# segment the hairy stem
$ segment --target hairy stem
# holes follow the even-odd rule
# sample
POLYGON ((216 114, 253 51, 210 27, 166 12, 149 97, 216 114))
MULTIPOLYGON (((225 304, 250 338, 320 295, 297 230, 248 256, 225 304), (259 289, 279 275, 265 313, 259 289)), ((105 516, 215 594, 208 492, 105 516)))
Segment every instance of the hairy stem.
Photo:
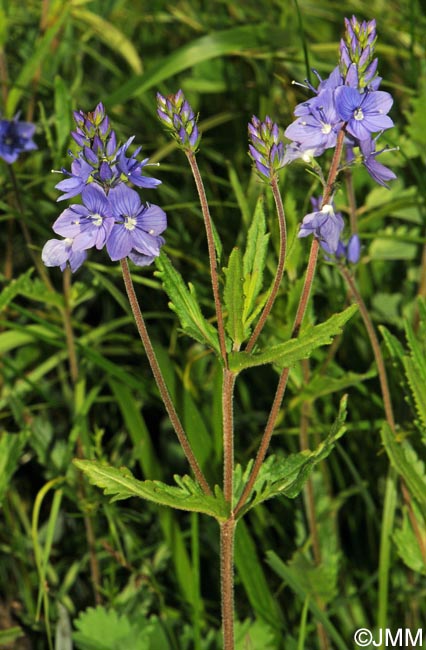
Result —
POLYGON ((271 181, 271 187, 275 202, 278 217, 280 236, 279 258, 275 277, 271 292, 256 326, 249 340, 246 348, 246 352, 250 353, 254 346, 263 328, 274 303, 282 280, 284 269, 286 254, 287 238, 285 214, 281 196, 279 190, 277 179, 275 175, 271 181))
POLYGON ((224 370, 222 396, 223 416, 223 443, 224 465, 224 493, 225 499, 229 502, 232 510, 233 486, 234 454, 234 436, 233 413, 233 394, 236 377, 234 373, 225 368, 224 370))
POLYGON ((164 379, 150 339, 134 288, 126 257, 120 261, 125 287, 138 331, 144 347, 153 374, 159 391, 164 404, 179 441, 191 468, 194 474, 205 494, 212 495, 211 490, 194 454, 188 439, 176 411, 164 379))
POLYGON ((215 306, 221 356, 225 367, 227 367, 227 361, 225 331, 221 300, 220 297, 218 273, 217 268, 216 251, 214 242, 212 221, 204 186, 195 155, 192 151, 185 152, 191 168, 199 197, 200 203, 205 225, 207 239, 211 279, 214 300, 215 306))
MULTIPOLYGON (((286 388, 290 369, 285 367, 281 373, 272 406, 257 454, 249 478, 236 507, 235 514, 239 512, 244 505, 251 492, 267 452, 286 388)), ((297 337, 303 320, 310 295, 315 274, 319 248, 319 241, 315 238, 312 243, 304 283, 293 326, 291 338, 297 337)), ((322 207, 330 201, 337 176, 342 152, 345 132, 343 127, 338 136, 335 149, 326 185, 323 192, 322 207)))
POLYGON ((235 521, 232 515, 227 521, 220 524, 220 540, 221 562, 221 597, 222 625, 224 645, 223 646, 224 650, 234 650, 234 549, 235 521))

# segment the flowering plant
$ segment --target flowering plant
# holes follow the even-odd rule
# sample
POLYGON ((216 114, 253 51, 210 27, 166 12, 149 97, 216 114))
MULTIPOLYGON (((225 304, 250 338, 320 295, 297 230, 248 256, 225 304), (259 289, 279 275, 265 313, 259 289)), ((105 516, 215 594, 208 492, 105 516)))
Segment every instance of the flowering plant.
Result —
POLYGON ((263 120, 254 115, 248 126, 249 152, 255 171, 274 201, 279 230, 279 245, 273 284, 264 291, 263 278, 266 267, 268 239, 265 217, 260 204, 249 228, 244 251, 235 246, 221 277, 217 237, 197 159, 201 138, 196 114, 181 90, 167 96, 157 95, 158 118, 185 155, 193 175, 205 227, 215 312, 213 318, 205 317, 194 288, 187 285, 164 251, 166 215, 160 206, 142 202, 137 190, 153 189, 161 182, 145 175, 148 159, 138 160, 141 149, 128 153, 134 137, 120 145, 101 102, 93 112, 74 112, 76 129, 72 134, 78 148, 65 179, 57 183, 61 201, 80 196, 81 202, 72 204, 55 219, 53 231, 64 239, 49 239, 41 255, 46 266, 78 271, 91 248, 105 249, 111 261, 120 261, 124 282, 137 327, 160 394, 193 476, 175 477, 176 485, 171 486, 159 481, 138 480, 127 470, 79 458, 75 462, 94 484, 116 499, 136 496, 163 505, 207 515, 218 521, 220 532, 222 626, 225 650, 234 650, 234 536, 237 523, 251 508, 275 496, 293 497, 300 493, 314 466, 329 455, 345 428, 345 398, 328 437, 315 450, 305 450, 284 458, 266 456, 284 398, 290 371, 296 362, 307 360, 318 347, 329 344, 357 309, 354 305, 307 329, 304 322, 321 246, 326 261, 337 264, 365 321, 377 361, 388 423, 393 430, 394 424, 380 350, 349 266, 358 263, 362 250, 354 219, 351 223, 351 235, 344 235, 344 217, 334 206, 338 176, 361 163, 376 182, 384 186, 396 175, 376 159, 385 149, 376 149, 377 139, 394 124, 388 115, 393 101, 390 94, 381 90, 375 55, 376 21, 359 23, 354 17, 345 21, 346 32, 340 46, 340 62, 327 79, 318 78, 318 87, 305 83, 312 96, 296 106, 294 122, 283 131, 289 143, 284 142, 278 124, 268 116, 263 120), (221 374, 221 402, 223 457, 223 485, 212 485, 205 467, 200 463, 175 406, 145 324, 127 259, 140 267, 154 263, 182 330, 213 356, 221 374), (322 198, 312 198, 313 210, 299 223, 298 238, 314 235, 289 339, 267 346, 261 339, 280 290, 287 259, 287 223, 279 182, 280 171, 298 158, 311 165, 322 186, 322 198), (243 472, 234 462, 235 431, 233 401, 235 388, 240 372, 269 363, 279 369, 279 379, 257 452, 243 472), (333 153, 328 170, 323 170, 317 159, 330 149, 333 153))

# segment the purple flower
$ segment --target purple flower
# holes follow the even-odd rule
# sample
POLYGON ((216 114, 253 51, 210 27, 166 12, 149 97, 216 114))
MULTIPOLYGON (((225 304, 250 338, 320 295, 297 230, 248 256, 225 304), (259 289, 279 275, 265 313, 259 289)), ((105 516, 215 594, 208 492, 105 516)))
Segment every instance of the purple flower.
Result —
POLYGON ((125 144, 118 149, 117 154, 117 168, 121 174, 123 174, 130 182, 139 187, 146 188, 153 188, 161 184, 160 180, 148 177, 142 176, 142 168, 148 164, 149 159, 145 158, 142 162, 137 161, 136 157, 139 153, 142 147, 138 147, 134 153, 130 157, 126 157, 126 153, 129 146, 132 142, 135 136, 131 136, 125 144))
POLYGON ((337 138, 337 134, 342 125, 342 119, 336 111, 334 103, 334 91, 330 89, 325 89, 315 97, 301 105, 297 109, 299 117, 286 129, 285 134, 289 139, 295 141, 304 149, 320 149, 324 150, 335 146, 337 138))
POLYGON ((298 235, 298 237, 305 237, 312 234, 322 242, 325 242, 330 253, 334 254, 337 250, 341 233, 343 229, 344 225, 343 219, 339 213, 335 213, 332 204, 325 204, 321 209, 308 214, 303 219, 298 235))
POLYGON ((121 183, 109 192, 108 196, 113 213, 116 219, 106 244, 109 256, 114 262, 134 253, 138 253, 151 258, 157 257, 164 240, 160 235, 165 229, 167 224, 165 212, 157 205, 142 205, 138 193, 121 183))
POLYGON ((327 255, 326 258, 329 261, 333 261, 328 255, 333 255, 340 260, 344 259, 352 264, 356 264, 360 260, 361 246, 359 236, 356 234, 352 234, 346 245, 340 238, 336 251, 332 252, 326 241, 320 241, 320 245, 327 255))
POLYGON ((181 89, 176 94, 172 94, 165 97, 158 92, 157 95, 157 113, 159 118, 177 141, 180 144, 186 149, 195 152, 200 138, 197 123, 197 119, 190 105, 184 96, 181 89))
POLYGON ((102 189, 93 184, 91 184, 84 189, 82 193, 83 205, 75 204, 66 209, 58 218, 53 225, 53 229, 55 233, 67 238, 72 239, 72 249, 74 252, 88 249, 94 246, 98 249, 102 249, 108 238, 114 223, 114 219, 108 199, 102 189))
POLYGON ((42 251, 42 260, 46 266, 51 267, 59 266, 62 272, 64 271, 68 262, 71 268, 71 271, 74 272, 81 266, 87 257, 87 253, 84 251, 73 251, 72 247, 73 241, 70 237, 63 240, 53 239, 46 242, 42 251))
POLYGON ((19 121, 17 116, 12 120, 0 119, 0 156, 6 163, 11 164, 15 162, 21 152, 38 149, 32 138, 35 131, 35 125, 27 122, 19 121))
POLYGON ((346 122, 346 130, 355 138, 362 141, 370 138, 372 133, 384 130, 393 127, 393 122, 387 114, 391 107, 393 102, 392 96, 389 93, 381 91, 367 91, 362 94, 354 88, 343 86, 335 89, 335 94, 336 108, 340 118, 346 122))
POLYGON ((65 193, 56 199, 58 202, 76 196, 81 193, 91 177, 94 171, 93 167, 80 155, 79 157, 74 159, 71 165, 71 173, 64 169, 61 171, 69 177, 55 185, 55 188, 65 193))
POLYGON ((256 166, 256 168, 261 177, 270 180, 278 170, 284 166, 284 145, 280 139, 278 126, 267 116, 263 123, 256 116, 252 116, 252 122, 248 124, 249 140, 249 154, 256 166))
POLYGON ((363 159, 362 161, 371 177, 379 184, 385 187, 388 187, 387 182, 396 179, 394 172, 381 163, 376 160, 377 156, 389 149, 385 148, 378 151, 375 150, 376 144, 376 139, 369 139, 361 141, 359 144, 363 159))

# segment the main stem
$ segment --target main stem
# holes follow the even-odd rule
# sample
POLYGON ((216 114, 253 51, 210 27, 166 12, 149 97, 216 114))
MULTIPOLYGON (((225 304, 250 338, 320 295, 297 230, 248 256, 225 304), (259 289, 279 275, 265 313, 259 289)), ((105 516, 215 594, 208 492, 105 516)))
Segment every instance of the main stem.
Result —
POLYGON ((138 331, 143 344, 153 374, 162 399, 179 441, 194 474, 206 495, 212 495, 211 490, 194 454, 171 398, 159 365, 148 333, 134 288, 126 257, 120 261, 125 286, 130 304, 138 331))
POLYGON ((234 546, 235 520, 232 510, 233 504, 234 443, 233 398, 236 375, 224 367, 223 376, 222 397, 223 419, 223 445, 224 467, 224 496, 229 505, 230 513, 228 520, 220 524, 221 583, 221 603, 224 650, 234 650, 234 546))
POLYGON ((195 155, 191 150, 184 153, 186 153, 193 175, 199 197, 202 212, 204 220, 207 239, 211 279, 216 315, 218 329, 220 350, 223 363, 227 368, 227 361, 226 344, 224 322, 221 302, 220 297, 219 284, 217 268, 216 251, 214 242, 212 221, 201 175, 198 166, 195 155))
MULTIPOLYGON (((280 376, 273 403, 254 464, 248 480, 235 509, 235 515, 242 509, 252 490, 267 452, 286 388, 290 369, 285 367, 280 376)), ((315 274, 319 248, 319 241, 315 238, 312 243, 304 284, 293 326, 291 338, 296 338, 300 330, 310 295, 315 274)), ((323 194, 322 207, 330 201, 337 176, 342 153, 345 133, 343 127, 338 135, 335 149, 326 185, 323 194)))
POLYGON ((246 348, 246 352, 251 352, 263 328, 274 303, 282 280, 284 269, 286 254, 287 238, 285 214, 276 176, 275 175, 271 181, 271 187, 276 207, 278 218, 280 234, 280 243, 278 264, 274 281, 271 292, 260 317, 256 326, 249 340, 246 348))

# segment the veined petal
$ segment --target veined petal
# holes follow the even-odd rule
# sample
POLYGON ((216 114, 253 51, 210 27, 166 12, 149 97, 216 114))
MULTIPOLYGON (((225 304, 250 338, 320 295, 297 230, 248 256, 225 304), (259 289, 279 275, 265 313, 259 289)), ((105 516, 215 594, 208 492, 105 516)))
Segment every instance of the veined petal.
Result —
POLYGON ((166 213, 159 206, 150 204, 146 208, 140 216, 138 220, 138 227, 140 225, 145 231, 151 235, 159 235, 167 228, 167 220, 166 213))
POLYGON ((107 251, 112 261, 117 261, 127 256, 134 246, 131 239, 130 231, 125 228, 123 224, 115 224, 112 229, 107 240, 106 245, 107 251))

